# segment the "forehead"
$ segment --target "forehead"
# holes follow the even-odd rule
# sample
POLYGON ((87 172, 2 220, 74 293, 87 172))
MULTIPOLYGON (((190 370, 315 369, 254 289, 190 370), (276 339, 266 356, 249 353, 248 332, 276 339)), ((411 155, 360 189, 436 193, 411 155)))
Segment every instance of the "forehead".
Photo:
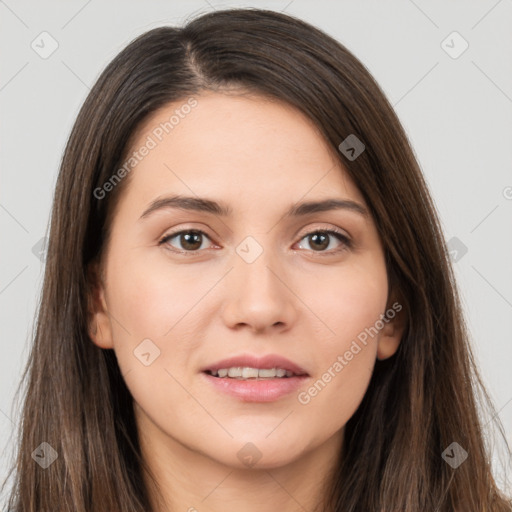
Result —
POLYGON ((364 202, 362 197, 331 148, 312 121, 298 110, 288 104, 258 95, 207 92, 194 96, 194 103, 188 98, 168 104, 149 117, 139 129, 128 154, 145 153, 134 162, 127 194, 146 202, 168 192, 225 198, 247 209, 251 203, 259 205, 286 204, 303 199, 334 194, 364 202))

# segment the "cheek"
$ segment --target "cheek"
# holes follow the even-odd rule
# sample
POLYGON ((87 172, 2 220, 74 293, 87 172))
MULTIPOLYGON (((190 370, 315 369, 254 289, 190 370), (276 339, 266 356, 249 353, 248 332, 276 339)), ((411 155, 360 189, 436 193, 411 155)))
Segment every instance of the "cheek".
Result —
POLYGON ((332 349, 343 350, 345 345, 376 323, 385 311, 388 291, 387 275, 384 260, 378 255, 370 254, 364 257, 354 258, 345 265, 330 269, 325 273, 320 272, 315 280, 310 276, 306 276, 300 279, 300 285, 295 288, 314 315, 322 321, 322 334, 319 331, 315 344, 320 342, 328 354, 332 349))
POLYGON ((165 425, 169 418, 176 414, 176 404, 187 409, 187 421, 204 421, 204 411, 197 406, 188 391, 191 387, 190 375, 183 373, 189 367, 191 357, 201 344, 201 338, 195 335, 207 327, 198 324, 199 301, 215 283, 217 276, 198 278, 197 272, 186 271, 186 266, 178 267, 170 274, 169 267, 161 264, 149 265, 140 258, 124 259, 122 265, 110 268, 109 306, 111 306, 114 347, 118 363, 126 384, 135 401, 155 423, 165 425))
POLYGON ((143 393, 147 384, 154 383, 149 395, 156 399, 155 390, 169 388, 170 377, 164 370, 184 366, 199 343, 199 339, 192 339, 194 330, 190 324, 198 319, 193 313, 194 306, 213 284, 208 278, 199 279, 190 272, 182 272, 185 266, 176 268, 171 276, 168 264, 164 267, 165 258, 148 263, 148 259, 142 257, 142 252, 124 252, 130 256, 123 258, 112 254, 112 264, 108 270, 108 304, 111 315, 111 320, 114 349, 122 374, 129 376, 126 383, 132 386, 132 395, 137 396, 139 391, 143 393))
POLYGON ((109 299, 112 305, 112 310, 118 321, 125 327, 123 335, 123 330, 117 329, 117 333, 122 337, 126 337, 126 331, 130 332, 133 339, 151 338, 160 339, 174 329, 179 330, 184 318, 186 322, 190 320, 187 316, 198 302, 205 296, 215 283, 215 277, 203 274, 198 270, 191 271, 186 265, 173 267, 171 273, 169 264, 162 256, 156 261, 149 261, 141 257, 133 257, 124 262, 123 266, 111 269, 110 293, 109 299))
POLYGON ((350 343, 339 350, 329 351, 328 362, 324 368, 324 372, 319 374, 311 381, 310 386, 301 391, 298 395, 299 410, 302 409, 304 417, 307 417, 308 429, 316 435, 325 438, 331 436, 347 423, 356 411, 364 396, 369 384, 375 361, 375 352, 371 346, 353 345, 347 352, 351 354, 348 360, 346 348, 350 343))
POLYGON ((374 367, 379 336, 378 322, 385 311, 388 288, 385 268, 382 264, 348 266, 333 276, 328 282, 328 286, 323 288, 323 294, 318 289, 311 297, 316 305, 318 315, 330 329, 329 336, 317 336, 314 366, 319 369, 310 385, 298 395, 298 401, 321 431, 335 432, 349 420, 361 402, 367 389, 374 367))

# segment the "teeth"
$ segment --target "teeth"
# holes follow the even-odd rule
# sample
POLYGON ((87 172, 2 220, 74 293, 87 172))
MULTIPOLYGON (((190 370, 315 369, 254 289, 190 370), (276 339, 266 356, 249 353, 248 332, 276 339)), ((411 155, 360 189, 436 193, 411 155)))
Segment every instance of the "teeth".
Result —
POLYGON ((213 376, 217 376, 224 379, 225 377, 243 379, 268 378, 276 378, 293 377, 293 372, 281 368, 265 369, 260 369, 248 367, 230 367, 232 368, 220 369, 214 372, 212 369, 211 373, 213 376))
POLYGON ((235 377, 242 377, 242 372, 241 374, 242 369, 238 367, 228 368, 228 376, 232 378, 235 377))
POLYGON ((275 369, 261 369, 259 370, 258 371, 258 377, 276 377, 277 373, 277 370, 275 369))
POLYGON ((244 367, 241 373, 242 373, 241 377, 245 379, 250 378, 258 378, 260 375, 261 370, 256 369, 254 368, 244 367))

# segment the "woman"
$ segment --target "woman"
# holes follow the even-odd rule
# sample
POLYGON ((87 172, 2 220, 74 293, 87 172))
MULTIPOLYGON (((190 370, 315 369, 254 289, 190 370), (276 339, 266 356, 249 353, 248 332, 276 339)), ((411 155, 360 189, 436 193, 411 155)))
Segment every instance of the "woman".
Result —
POLYGON ((366 511, 511 511, 512 507, 494 483, 477 411, 478 392, 487 399, 476 370, 441 228, 421 172, 395 113, 364 66, 338 42, 303 21, 268 10, 242 9, 209 13, 180 28, 161 27, 138 37, 109 64, 86 99, 67 144, 56 189, 44 285, 34 344, 26 372, 28 380, 15 482, 9 506, 14 512, 75 511, 265 510, 366 511))

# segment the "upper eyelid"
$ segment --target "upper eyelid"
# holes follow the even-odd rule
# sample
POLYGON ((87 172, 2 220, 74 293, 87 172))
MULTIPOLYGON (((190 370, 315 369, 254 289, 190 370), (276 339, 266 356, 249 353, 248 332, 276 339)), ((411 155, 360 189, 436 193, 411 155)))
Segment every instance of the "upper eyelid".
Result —
POLYGON ((350 239, 352 238, 350 234, 344 229, 337 227, 330 226, 328 227, 322 227, 312 228, 305 231, 301 237, 301 239, 310 234, 317 232, 334 232, 341 235, 346 237, 346 238, 350 239))
MULTIPOLYGON (((310 234, 314 233, 318 231, 334 231, 350 239, 352 238, 348 231, 342 228, 335 226, 319 226, 321 227, 311 228, 306 231, 304 231, 300 239, 301 239, 310 234)), ((211 239, 212 237, 204 229, 192 227, 185 227, 172 232, 166 233, 159 237, 159 240, 170 237, 173 237, 184 232, 195 231, 205 235, 211 239)), ((295 236, 295 237, 299 236, 300 230, 295 236)))

